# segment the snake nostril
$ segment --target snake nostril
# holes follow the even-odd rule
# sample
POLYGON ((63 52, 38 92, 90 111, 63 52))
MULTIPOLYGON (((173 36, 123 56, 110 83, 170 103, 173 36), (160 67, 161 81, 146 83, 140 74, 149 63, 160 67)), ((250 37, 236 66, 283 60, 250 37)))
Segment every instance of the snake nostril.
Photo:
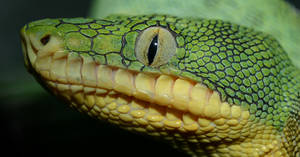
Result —
POLYGON ((43 38, 41 38, 40 42, 44 45, 45 45, 49 42, 50 38, 50 35, 48 35, 44 36, 43 38))

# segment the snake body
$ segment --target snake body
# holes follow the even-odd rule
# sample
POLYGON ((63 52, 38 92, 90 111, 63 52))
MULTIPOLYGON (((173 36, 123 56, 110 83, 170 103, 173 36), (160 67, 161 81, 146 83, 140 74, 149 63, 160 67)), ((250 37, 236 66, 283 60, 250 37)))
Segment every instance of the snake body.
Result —
POLYGON ((75 18, 46 19, 32 22, 24 26, 21 31, 23 49, 26 66, 42 85, 57 96, 61 97, 73 107, 93 117, 110 122, 130 131, 139 132, 162 139, 169 142, 176 148, 186 152, 192 156, 300 156, 300 107, 299 103, 300 73, 299 69, 293 65, 287 54, 275 38, 269 35, 247 27, 220 20, 196 18, 182 18, 171 15, 153 15, 123 16, 109 16, 103 19, 75 18))

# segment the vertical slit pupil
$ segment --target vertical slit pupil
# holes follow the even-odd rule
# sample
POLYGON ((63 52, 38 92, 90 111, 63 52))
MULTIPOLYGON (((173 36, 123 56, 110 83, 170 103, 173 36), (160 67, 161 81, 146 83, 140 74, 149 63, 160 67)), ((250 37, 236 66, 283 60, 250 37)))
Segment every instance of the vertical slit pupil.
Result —
POLYGON ((148 61, 149 65, 151 65, 154 59, 157 52, 158 44, 158 35, 156 35, 151 42, 151 43, 148 50, 148 61))

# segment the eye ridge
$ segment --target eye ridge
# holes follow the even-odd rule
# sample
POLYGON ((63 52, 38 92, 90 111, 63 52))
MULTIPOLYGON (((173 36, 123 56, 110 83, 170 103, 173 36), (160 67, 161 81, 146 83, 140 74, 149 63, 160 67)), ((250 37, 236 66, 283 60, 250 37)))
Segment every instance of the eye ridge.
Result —
POLYGON ((148 63, 150 66, 153 62, 157 52, 158 46, 158 35, 156 35, 152 40, 149 47, 147 56, 148 60, 148 63))

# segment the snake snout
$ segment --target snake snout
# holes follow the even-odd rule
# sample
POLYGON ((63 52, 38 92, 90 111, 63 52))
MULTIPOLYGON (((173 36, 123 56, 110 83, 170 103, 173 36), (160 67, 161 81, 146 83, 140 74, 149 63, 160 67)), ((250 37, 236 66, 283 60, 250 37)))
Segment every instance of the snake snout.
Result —
POLYGON ((27 25, 21 29, 21 40, 24 58, 25 64, 28 70, 30 71, 37 68, 36 65, 37 62, 45 62, 45 59, 50 57, 54 55, 58 52, 64 52, 64 43, 62 38, 57 31, 57 29, 52 26, 36 26, 28 27, 28 25, 27 25))

